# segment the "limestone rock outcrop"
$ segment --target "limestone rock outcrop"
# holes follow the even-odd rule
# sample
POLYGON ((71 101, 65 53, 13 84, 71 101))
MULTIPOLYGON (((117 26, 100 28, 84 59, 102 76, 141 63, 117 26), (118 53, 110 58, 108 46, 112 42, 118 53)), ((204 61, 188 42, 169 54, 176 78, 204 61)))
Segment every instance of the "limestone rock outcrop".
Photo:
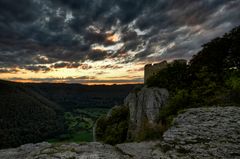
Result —
POLYGON ((157 87, 151 88, 143 87, 142 89, 133 91, 125 98, 124 105, 128 107, 129 107, 130 116, 129 127, 129 136, 130 136, 134 138, 135 134, 138 134, 144 122, 148 122, 150 124, 155 124, 159 116, 159 112, 166 102, 169 95, 168 91, 165 89, 155 88, 157 87))
POLYGON ((101 159, 122 159, 126 158, 123 154, 118 151, 112 146, 99 143, 95 142, 90 143, 76 144, 75 143, 59 145, 54 145, 44 142, 45 143, 34 144, 30 144, 24 145, 18 148, 13 149, 1 150, 0 151, 0 158, 3 159, 101 159))
POLYGON ((163 142, 160 143, 165 150, 168 157, 169 156, 172 158, 240 158, 240 107, 208 107, 206 108, 195 108, 189 109, 184 113, 179 115, 175 120, 173 126, 166 131, 163 136, 163 142))
POLYGON ((72 143, 72 144, 53 145, 48 143, 30 144, 21 146, 17 148, 11 149, 0 150, 0 158, 3 159, 68 159, 72 158, 79 159, 192 159, 190 158, 199 159, 211 159, 215 158, 230 159, 236 159, 240 158, 240 107, 209 107, 207 108, 193 108, 186 110, 175 118, 172 126, 165 132, 161 141, 125 143, 112 146, 96 142, 77 144, 72 143))

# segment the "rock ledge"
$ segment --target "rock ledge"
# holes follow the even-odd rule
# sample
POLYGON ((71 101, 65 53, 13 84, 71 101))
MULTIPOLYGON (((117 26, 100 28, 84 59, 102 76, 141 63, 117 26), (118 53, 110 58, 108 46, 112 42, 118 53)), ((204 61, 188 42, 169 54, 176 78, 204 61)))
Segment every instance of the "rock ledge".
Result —
POLYGON ((0 150, 0 158, 3 159, 131 159, 171 159, 169 158, 178 159, 180 158, 187 159, 195 158, 200 159, 224 158, 235 159, 240 158, 240 107, 210 107, 208 108, 194 108, 186 110, 185 112, 177 116, 174 120, 173 126, 164 133, 162 141, 158 141, 135 143, 126 143, 113 146, 108 145, 96 142, 77 144, 71 143, 73 144, 52 145, 48 143, 29 144, 13 149, 0 150))

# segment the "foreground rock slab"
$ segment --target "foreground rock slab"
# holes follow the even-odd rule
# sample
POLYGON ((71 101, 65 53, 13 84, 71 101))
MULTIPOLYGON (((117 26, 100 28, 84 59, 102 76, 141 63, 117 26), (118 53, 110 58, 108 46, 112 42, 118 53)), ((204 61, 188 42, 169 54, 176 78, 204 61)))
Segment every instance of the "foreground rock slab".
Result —
POLYGON ((240 107, 210 107, 208 108, 193 108, 187 110, 175 118, 172 127, 165 132, 161 141, 144 142, 136 143, 129 143, 119 144, 115 146, 112 146, 96 142, 89 143, 53 145, 45 142, 37 144, 29 144, 13 149, 0 150, 0 159, 193 159, 213 159, 217 158, 224 159, 240 159, 240 107))
POLYGON ((73 144, 75 143, 70 144, 54 145, 44 142, 45 143, 34 144, 30 144, 24 145, 18 148, 14 149, 0 150, 0 159, 121 159, 128 158, 119 152, 112 146, 99 143, 96 142, 79 144, 73 144))
POLYGON ((166 154, 172 158, 211 158, 240 158, 240 107, 210 107, 208 108, 195 108, 189 109, 184 113, 179 115, 175 120, 173 126, 164 133, 163 138, 164 142, 161 143, 161 146, 166 154))

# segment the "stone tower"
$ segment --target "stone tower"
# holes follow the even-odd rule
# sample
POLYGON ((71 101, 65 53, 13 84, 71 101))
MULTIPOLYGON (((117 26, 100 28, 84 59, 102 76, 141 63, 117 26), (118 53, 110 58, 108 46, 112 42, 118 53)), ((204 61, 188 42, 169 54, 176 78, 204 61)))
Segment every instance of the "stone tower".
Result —
POLYGON ((149 78, 150 77, 156 74, 161 70, 167 67, 168 65, 168 64, 170 65, 175 63, 176 62, 184 64, 187 64, 187 60, 183 59, 178 59, 173 61, 169 63, 167 62, 168 61, 159 62, 161 63, 149 64, 145 65, 144 70, 144 81, 145 85, 146 83, 149 78))
POLYGON ((164 62, 153 64, 149 64, 145 65, 144 70, 144 83, 146 83, 147 79, 152 76, 159 72, 161 70, 167 67, 167 61, 162 61, 164 62))

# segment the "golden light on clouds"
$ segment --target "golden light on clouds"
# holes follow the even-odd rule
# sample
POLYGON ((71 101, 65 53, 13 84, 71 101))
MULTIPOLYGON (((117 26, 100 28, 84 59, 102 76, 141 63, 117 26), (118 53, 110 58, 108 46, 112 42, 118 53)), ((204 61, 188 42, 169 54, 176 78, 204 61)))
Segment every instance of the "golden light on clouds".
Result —
POLYGON ((18 72, 14 73, 5 73, 1 74, 1 79, 9 80, 19 82, 32 82, 39 83, 43 82, 64 83, 62 82, 71 83, 80 83, 90 85, 101 84, 105 84, 109 85, 114 84, 128 84, 141 83, 143 76, 143 70, 140 69, 144 66, 141 64, 135 64, 131 63, 127 64, 118 64, 112 59, 102 61, 88 61, 82 64, 81 67, 75 68, 52 68, 49 72, 39 71, 36 72, 23 69, 18 69, 18 72))
POLYGON ((108 49, 102 45, 92 45, 92 50, 97 51, 97 50, 106 51, 108 49))
POLYGON ((121 38, 120 39, 120 34, 114 33, 116 34, 112 34, 112 36, 110 33, 109 37, 108 35, 106 39, 108 40, 106 41, 115 42, 113 43, 119 42, 121 38))

